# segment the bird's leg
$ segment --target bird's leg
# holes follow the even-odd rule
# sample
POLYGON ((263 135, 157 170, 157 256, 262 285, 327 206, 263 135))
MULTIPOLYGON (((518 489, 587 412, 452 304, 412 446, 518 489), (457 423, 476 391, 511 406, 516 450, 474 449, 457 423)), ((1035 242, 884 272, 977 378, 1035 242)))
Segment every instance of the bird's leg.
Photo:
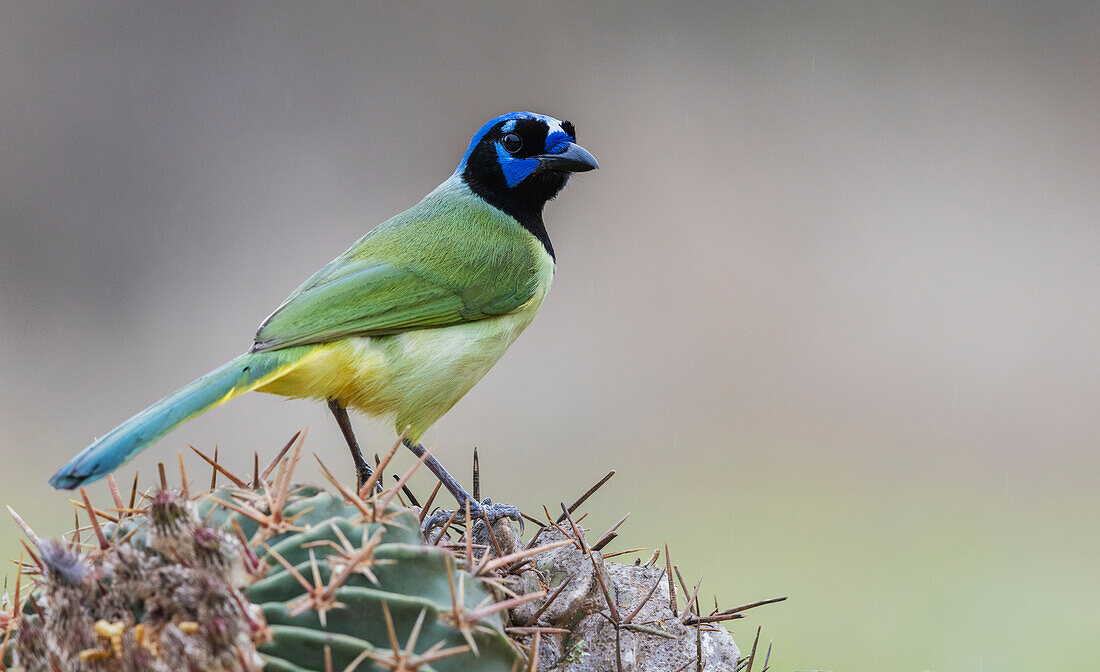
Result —
POLYGON ((334 416, 347 443, 353 459, 357 475, 357 491, 361 488, 373 472, 364 458, 357 442, 346 408, 334 399, 328 399, 328 407, 334 416))
MULTIPOLYGON (((424 462, 429 469, 455 498, 460 511, 464 511, 468 501, 472 519, 481 519, 484 514, 492 524, 502 518, 510 518, 522 522, 518 507, 502 504, 494 504, 488 497, 480 503, 464 489, 432 454, 424 462)), ((440 511, 425 518, 423 524, 424 533, 430 532, 433 528, 442 526, 451 517, 452 511, 440 511)), ((406 438, 403 442, 417 457, 423 457, 426 450, 422 444, 414 444, 406 438)))
MULTIPOLYGON (((456 480, 432 454, 425 460, 425 464, 444 486, 455 498, 460 509, 464 509, 466 501, 471 502, 471 514, 480 516, 480 510, 477 502, 456 480)), ((418 458, 423 456, 427 451, 422 444, 414 444, 406 438, 403 442, 418 458)))

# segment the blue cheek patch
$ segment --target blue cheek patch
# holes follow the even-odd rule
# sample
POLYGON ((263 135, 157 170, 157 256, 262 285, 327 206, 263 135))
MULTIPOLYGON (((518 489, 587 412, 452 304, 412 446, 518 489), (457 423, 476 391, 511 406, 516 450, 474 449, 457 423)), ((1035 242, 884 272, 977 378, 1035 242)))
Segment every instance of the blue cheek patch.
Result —
POLYGON ((545 153, 550 154, 560 153, 565 150, 570 143, 573 142, 573 138, 564 132, 558 131, 548 135, 545 142, 545 153))
POLYGON ((508 187, 513 188, 533 173, 538 165, 538 160, 533 158, 523 159, 518 159, 514 158, 498 143, 496 146, 497 157, 508 187))

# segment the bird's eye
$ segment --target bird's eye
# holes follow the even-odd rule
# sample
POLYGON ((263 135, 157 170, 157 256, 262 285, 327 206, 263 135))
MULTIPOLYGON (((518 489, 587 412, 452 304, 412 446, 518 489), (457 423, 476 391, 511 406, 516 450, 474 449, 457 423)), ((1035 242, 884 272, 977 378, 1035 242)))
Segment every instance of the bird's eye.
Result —
POLYGON ((514 154, 522 148, 523 142, 521 137, 515 133, 510 133, 503 137, 502 144, 505 150, 512 154, 514 154))

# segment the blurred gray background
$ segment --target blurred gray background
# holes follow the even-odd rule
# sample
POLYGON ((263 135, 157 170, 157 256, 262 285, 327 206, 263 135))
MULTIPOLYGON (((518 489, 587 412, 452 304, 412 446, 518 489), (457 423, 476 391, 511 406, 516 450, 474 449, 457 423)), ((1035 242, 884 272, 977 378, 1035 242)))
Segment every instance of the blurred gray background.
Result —
MULTIPOLYGON (((775 669, 912 670, 1095 669, 1100 666, 1100 493, 1100 264, 1100 7, 1095 3, 908 3, 527 3, 56 3, 2 0, 0 18, 0 492, 43 534, 69 528, 73 506, 44 480, 72 454, 143 406, 247 348, 256 325, 303 279, 377 223, 411 205, 451 173, 472 133, 492 115, 523 108, 571 119, 603 169, 575 178, 546 214, 560 262, 553 292, 534 323, 495 369, 428 435, 442 459, 463 475, 477 445, 489 494, 532 510, 573 498, 612 466, 619 473, 592 503, 594 529, 633 511, 620 547, 671 545, 675 562, 728 605, 781 594, 792 598, 731 627, 744 647, 762 622, 775 669)), ((346 450, 323 406, 251 394, 182 427, 122 471, 125 480, 194 443, 246 471, 253 450, 269 455, 302 425, 312 428, 306 445, 332 465, 346 466, 346 450)), ((362 439, 375 452, 393 441, 389 427, 355 419, 362 439)), ((0 521, 0 553, 17 555, 17 528, 0 521)))

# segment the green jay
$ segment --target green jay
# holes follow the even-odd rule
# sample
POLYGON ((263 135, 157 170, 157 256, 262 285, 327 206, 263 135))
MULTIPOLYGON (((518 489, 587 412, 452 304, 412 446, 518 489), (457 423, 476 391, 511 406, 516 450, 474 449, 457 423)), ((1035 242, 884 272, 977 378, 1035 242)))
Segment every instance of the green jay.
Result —
MULTIPOLYGON (((424 433, 480 380, 531 321, 549 291, 555 268, 555 255, 543 221, 543 206, 563 189, 571 173, 598 168, 595 158, 577 143, 572 123, 529 112, 514 112, 491 120, 474 135, 454 174, 414 206, 379 225, 300 285, 259 327, 250 350, 150 406, 89 445, 51 478, 53 487, 71 489, 108 475, 181 423, 250 390, 326 401, 351 450, 360 486, 371 472, 355 440, 346 409, 352 408, 372 417, 391 417, 399 434, 408 426, 404 442, 418 457, 426 452, 420 441, 424 433)), ((473 515, 515 516, 515 508, 476 502, 431 455, 425 463, 455 497, 461 509, 468 501, 473 515)))

